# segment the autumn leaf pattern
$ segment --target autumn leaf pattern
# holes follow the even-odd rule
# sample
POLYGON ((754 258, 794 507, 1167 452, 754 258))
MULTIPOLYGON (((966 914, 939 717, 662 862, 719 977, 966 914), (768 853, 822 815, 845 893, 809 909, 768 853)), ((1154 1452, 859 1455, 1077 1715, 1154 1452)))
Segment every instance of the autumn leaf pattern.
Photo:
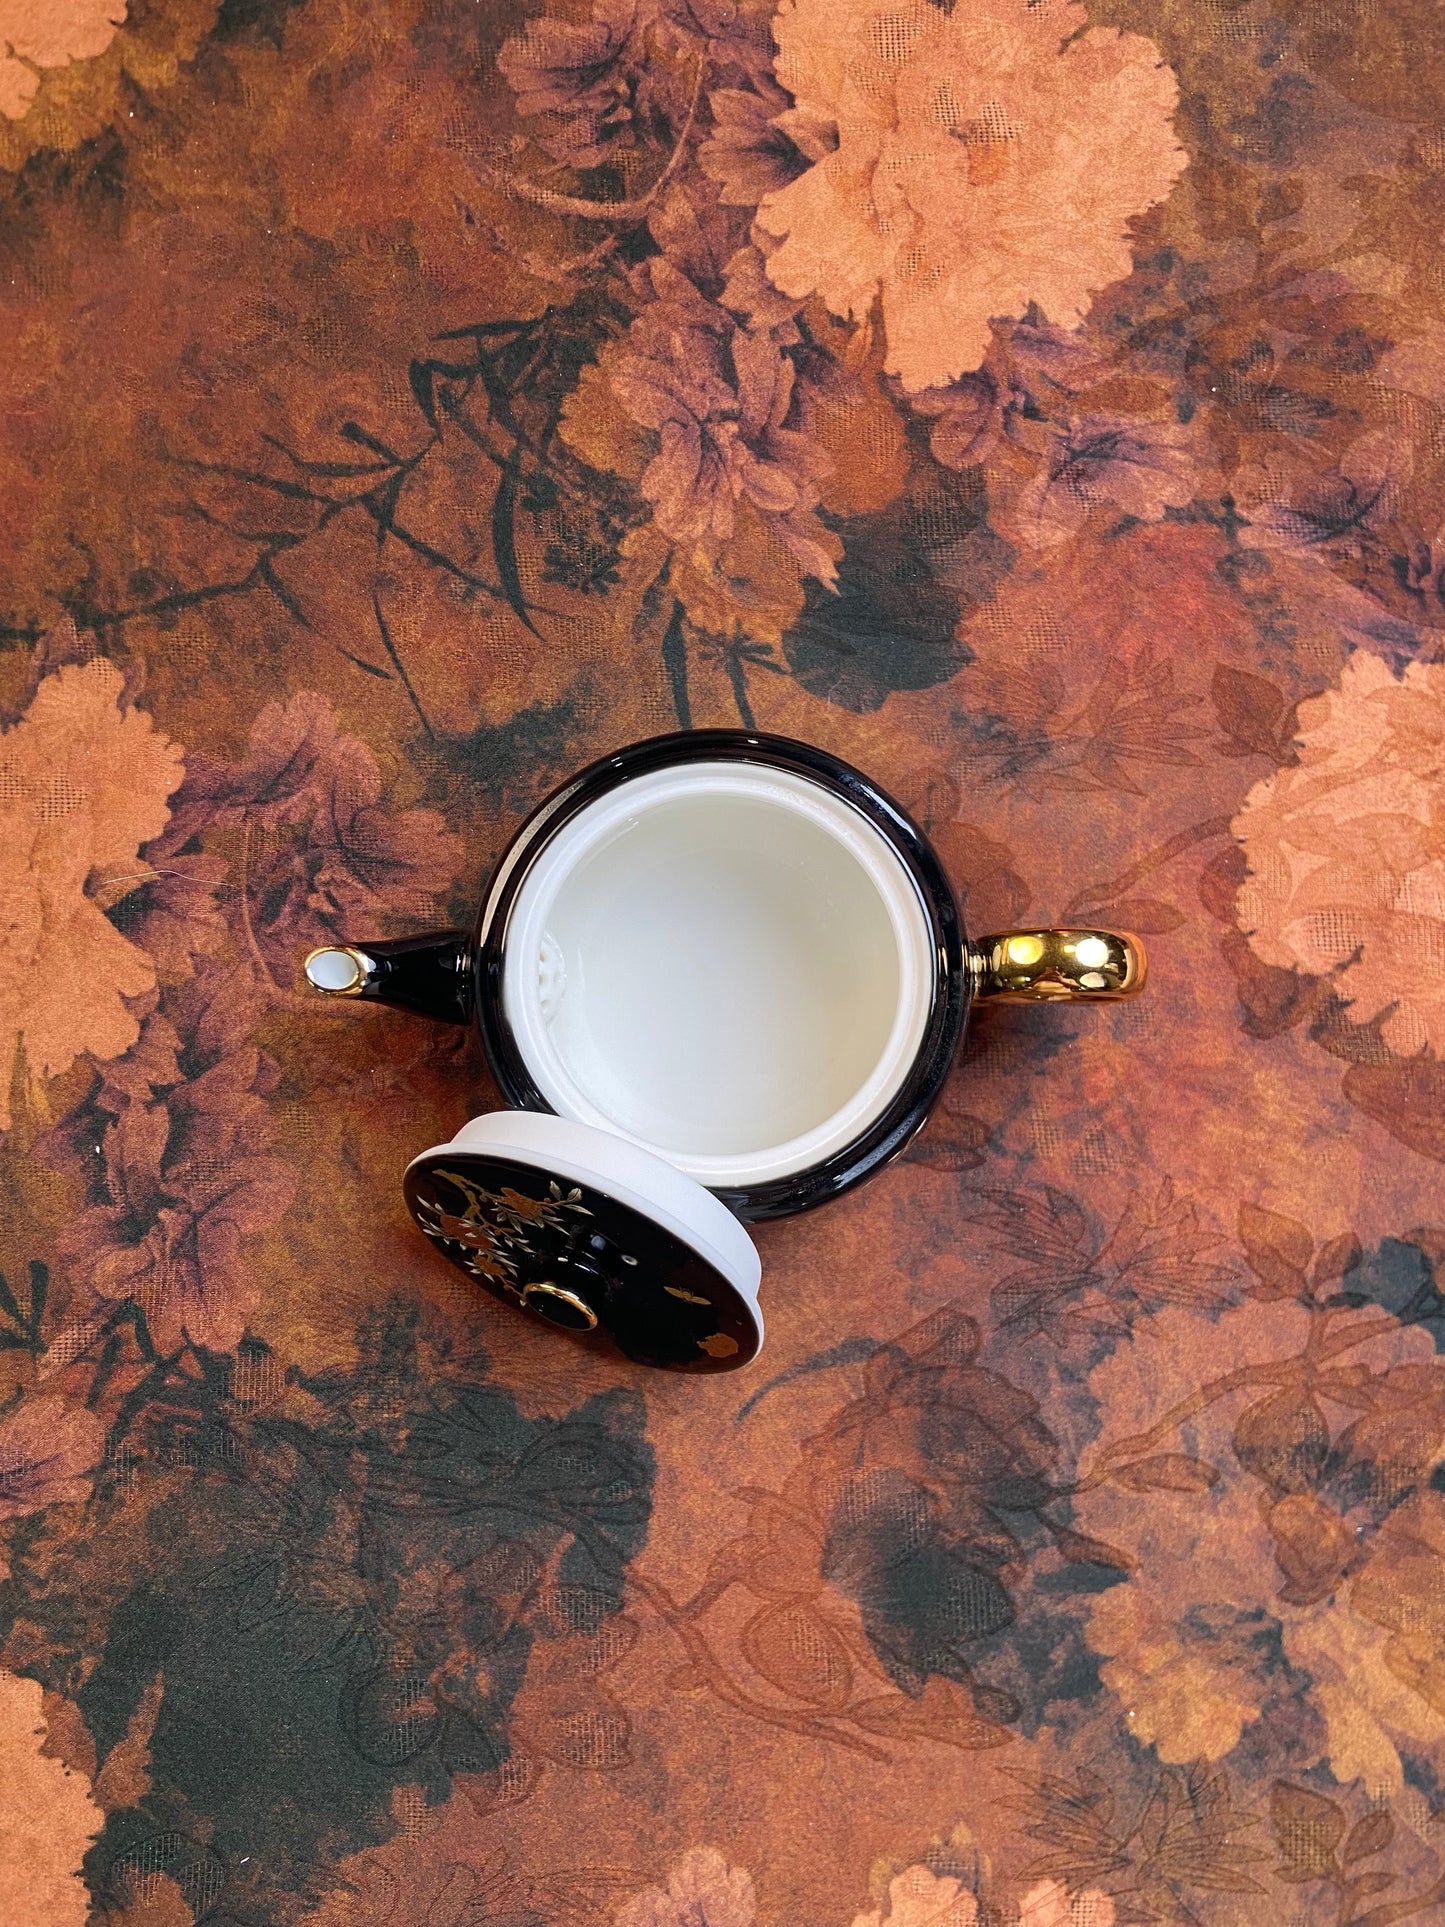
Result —
MULTIPOLYGON (((1069 1778, 1053 1775, 1024 1783, 1017 1800, 1029 1837, 1045 1849, 1033 1862, 1036 1870, 1058 1867, 1075 1879, 1086 1871, 1113 1890, 1106 1900, 1115 1918, 1139 1921, 1189 1920, 1191 1897, 1203 1893, 1255 1896, 1264 1890, 1253 1869, 1267 1857, 1255 1837, 1256 1817, 1238 1805, 1224 1776, 1200 1765, 1184 1772, 1171 1768, 1158 1773, 1132 1809, 1096 1772, 1087 1769, 1069 1778)), ((1055 1891, 1064 1883, 1050 1880, 1055 1891)))
POLYGON ((1052 1334, 1057 1339, 1068 1326, 1102 1330, 1127 1331, 1135 1312, 1179 1305, 1209 1310, 1227 1303, 1235 1270, 1216 1252, 1218 1243, 1199 1222, 1197 1207, 1166 1178, 1152 1200, 1133 1200, 1107 1235, 1076 1196, 1045 1186, 1036 1195, 1026 1191, 996 1192, 983 1185, 972 1193, 970 1216, 996 1242, 1006 1273, 992 1289, 997 1324, 1023 1338, 1052 1334))

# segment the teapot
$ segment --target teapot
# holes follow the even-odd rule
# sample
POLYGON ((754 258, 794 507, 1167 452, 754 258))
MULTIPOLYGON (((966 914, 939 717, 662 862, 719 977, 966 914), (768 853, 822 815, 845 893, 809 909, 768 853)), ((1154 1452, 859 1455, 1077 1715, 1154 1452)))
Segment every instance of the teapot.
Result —
POLYGON ((1047 927, 968 937, 948 878, 924 831, 872 780, 822 748, 750 730, 699 730, 656 737, 604 756, 564 782, 521 825, 494 868, 472 930, 320 946, 304 958, 304 976, 317 994, 370 1001, 477 1028, 505 1108, 473 1118, 446 1144, 423 1151, 405 1168, 403 1194, 422 1232, 475 1282, 524 1311, 647 1365, 698 1372, 734 1369, 755 1358, 763 1343, 759 1255, 746 1224, 808 1210, 850 1190, 900 1154, 925 1121, 949 1074, 975 1000, 1115 1001, 1144 988, 1146 953, 1132 934, 1047 927))

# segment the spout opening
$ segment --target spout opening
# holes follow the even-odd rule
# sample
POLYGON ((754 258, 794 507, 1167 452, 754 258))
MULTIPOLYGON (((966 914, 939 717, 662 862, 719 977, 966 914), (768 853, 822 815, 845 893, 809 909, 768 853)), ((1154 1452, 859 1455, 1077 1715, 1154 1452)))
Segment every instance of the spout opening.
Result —
POLYGON ((371 966, 370 960, 358 951, 348 946, 324 946, 310 952, 304 962, 304 974, 311 987, 320 993, 331 996, 357 996, 362 995, 371 966))

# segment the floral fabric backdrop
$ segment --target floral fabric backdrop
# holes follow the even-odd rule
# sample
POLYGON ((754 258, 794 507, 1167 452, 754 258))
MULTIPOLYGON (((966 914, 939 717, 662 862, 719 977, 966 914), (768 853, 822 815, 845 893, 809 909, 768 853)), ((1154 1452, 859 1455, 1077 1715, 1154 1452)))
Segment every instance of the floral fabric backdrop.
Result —
POLYGON ((0 0, 0 1553, 0 1917, 8 1927, 1352 1927, 1445 1918, 1445 254, 1445 41, 1428 0, 513 0, 0 0), (301 995, 297 963, 311 944, 465 921, 506 835, 549 788, 593 755, 661 729, 742 722, 819 742, 876 774, 932 831, 976 932, 1038 918, 1136 928, 1154 954, 1150 993, 1127 1007, 981 1010, 938 1113, 903 1161, 843 1203, 763 1230, 768 1351, 744 1374, 672 1379, 574 1344, 476 1296, 408 1224, 400 1167, 495 1098, 464 1034, 301 995))

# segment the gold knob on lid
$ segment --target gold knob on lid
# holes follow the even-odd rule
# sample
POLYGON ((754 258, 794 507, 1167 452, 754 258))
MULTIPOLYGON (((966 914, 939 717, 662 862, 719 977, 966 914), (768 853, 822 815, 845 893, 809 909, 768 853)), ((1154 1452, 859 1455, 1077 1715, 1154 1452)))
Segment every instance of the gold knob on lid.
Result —
POLYGON ((1147 978, 1147 958, 1143 945, 1131 934, 1090 929, 1010 930, 985 937, 969 945, 977 997, 1008 1001, 1042 1001, 1067 998, 1114 1002, 1142 991, 1147 978))
POLYGON ((572 1330, 593 1330, 598 1324, 597 1314, 585 1300, 575 1292, 551 1282, 538 1282, 526 1286, 521 1295, 524 1304, 556 1325, 572 1330))

